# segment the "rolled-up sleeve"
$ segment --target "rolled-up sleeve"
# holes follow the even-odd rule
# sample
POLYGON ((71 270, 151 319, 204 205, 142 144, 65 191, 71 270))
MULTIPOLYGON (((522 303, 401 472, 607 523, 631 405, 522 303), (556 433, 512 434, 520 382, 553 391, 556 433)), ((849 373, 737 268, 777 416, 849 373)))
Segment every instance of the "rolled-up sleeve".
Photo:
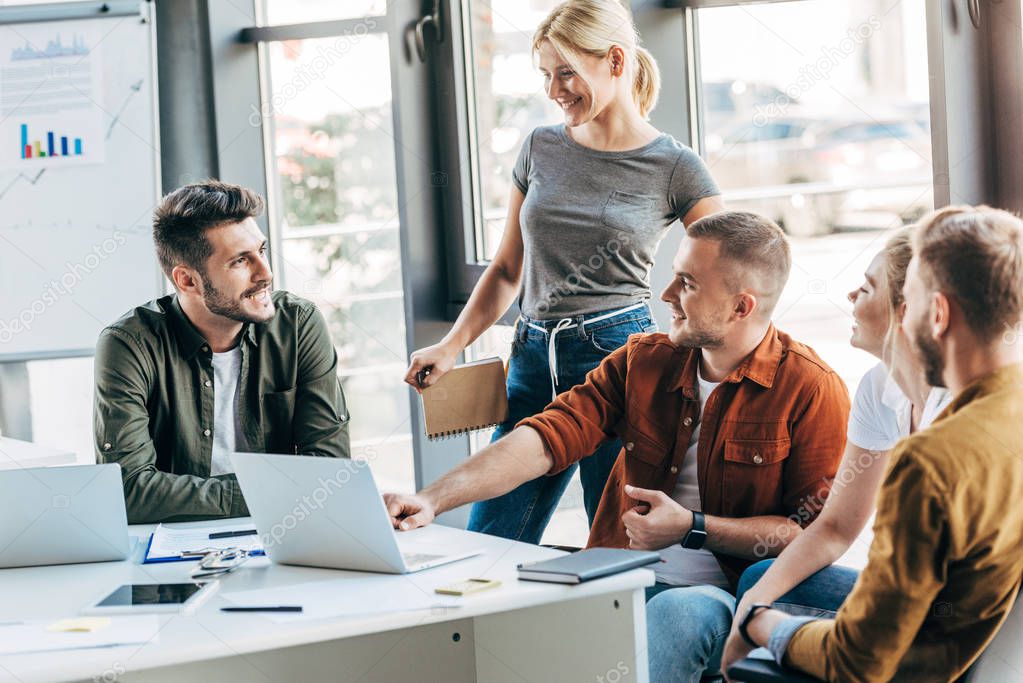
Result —
POLYGON ((628 357, 632 340, 606 357, 601 364, 588 373, 583 383, 560 395, 542 412, 519 422, 516 426, 528 426, 538 433, 553 458, 553 464, 548 474, 556 474, 594 452, 602 443, 616 436, 614 431, 625 413, 625 391, 628 357))
POLYGON ((884 681, 891 680, 918 633, 947 577, 947 562, 942 549, 948 547, 947 512, 943 509, 942 498, 926 470, 897 447, 889 473, 878 495, 878 508, 868 563, 835 620, 820 620, 807 624, 793 634, 786 650, 785 664, 829 681, 884 681))
POLYGON ((770 636, 767 648, 773 656, 778 664, 784 664, 786 653, 790 642, 792 638, 798 630, 808 623, 814 621, 814 617, 798 616, 791 616, 776 626, 770 636))

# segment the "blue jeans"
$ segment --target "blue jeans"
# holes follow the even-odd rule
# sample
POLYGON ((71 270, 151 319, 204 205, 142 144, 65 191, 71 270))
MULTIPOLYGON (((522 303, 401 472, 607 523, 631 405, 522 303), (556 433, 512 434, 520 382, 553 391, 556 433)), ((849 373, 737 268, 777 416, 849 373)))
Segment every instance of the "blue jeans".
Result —
MULTIPOLYGON (((586 515, 591 525, 612 467, 621 448, 619 440, 603 443, 593 454, 555 475, 537 478, 499 497, 473 504, 467 529, 523 542, 538 543, 575 470, 579 467, 586 515)), ((623 345, 631 334, 657 331, 649 307, 642 307, 587 325, 578 323, 607 314, 600 312, 574 317, 575 327, 559 331, 555 338, 557 365, 557 392, 561 393, 584 381, 587 373, 601 363, 606 356, 623 345)), ((548 354, 549 332, 558 324, 558 320, 542 321, 521 318, 516 325, 507 381, 509 418, 494 431, 492 442, 510 432, 518 421, 541 412, 552 400, 552 385, 548 354), (541 327, 544 331, 530 327, 527 323, 541 327)))
POLYGON ((731 627, 735 605, 735 597, 717 586, 697 586, 665 588, 654 594, 647 604, 648 651, 651 683, 696 683, 703 677, 719 673, 721 656, 731 627))
MULTIPOLYGON (((852 589, 859 575, 858 571, 850 568, 832 565, 815 573, 777 600, 774 604, 779 609, 794 615, 828 618, 833 617, 852 589)), ((775 560, 767 559, 756 563, 745 570, 740 579, 737 591, 737 600, 741 600, 744 595, 767 571, 775 560)))
MULTIPOLYGON (((756 583, 773 563, 772 559, 758 562, 747 569, 741 577, 736 598, 720 588, 705 586, 675 588, 660 583, 647 589, 647 619, 649 660, 652 683, 700 681, 700 677, 719 673, 720 660, 731 626, 735 606, 749 588, 756 583)), ((844 567, 831 566, 816 572, 774 603, 777 608, 794 615, 832 618, 856 582, 858 571, 844 567)))

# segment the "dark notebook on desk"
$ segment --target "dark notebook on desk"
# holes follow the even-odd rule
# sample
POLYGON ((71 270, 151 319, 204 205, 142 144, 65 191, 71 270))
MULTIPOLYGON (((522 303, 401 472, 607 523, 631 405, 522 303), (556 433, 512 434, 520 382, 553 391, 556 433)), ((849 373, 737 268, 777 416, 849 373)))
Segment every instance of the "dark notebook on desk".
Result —
POLYGON ((659 552, 604 548, 591 548, 558 558, 518 566, 518 577, 524 580, 575 584, 623 572, 659 561, 660 557, 659 552))

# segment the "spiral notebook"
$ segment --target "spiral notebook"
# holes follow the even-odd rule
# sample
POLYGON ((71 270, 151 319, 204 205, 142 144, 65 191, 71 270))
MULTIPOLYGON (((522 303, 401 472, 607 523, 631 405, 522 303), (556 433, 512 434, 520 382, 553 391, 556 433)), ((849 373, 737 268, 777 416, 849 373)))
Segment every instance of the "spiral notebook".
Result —
POLYGON ((443 375, 431 386, 423 390, 421 395, 428 438, 433 439, 455 436, 471 431, 495 426, 507 419, 508 411, 504 364, 500 358, 494 357, 455 367, 443 375))

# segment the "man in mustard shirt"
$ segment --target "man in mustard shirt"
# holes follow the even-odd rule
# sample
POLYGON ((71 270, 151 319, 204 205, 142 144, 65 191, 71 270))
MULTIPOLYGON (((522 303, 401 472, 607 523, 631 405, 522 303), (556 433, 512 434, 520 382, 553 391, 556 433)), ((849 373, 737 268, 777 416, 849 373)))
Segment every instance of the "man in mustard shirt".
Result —
POLYGON ((929 384, 949 387, 954 400, 930 427, 897 444, 881 489, 868 564, 834 621, 794 617, 762 605, 753 605, 743 617, 743 633, 756 644, 768 647, 780 663, 829 681, 957 680, 994 637, 1015 603, 1023 575, 1023 300, 1023 221, 1011 214, 986 207, 945 207, 921 221, 905 286, 906 309, 904 326, 926 369, 929 384))

